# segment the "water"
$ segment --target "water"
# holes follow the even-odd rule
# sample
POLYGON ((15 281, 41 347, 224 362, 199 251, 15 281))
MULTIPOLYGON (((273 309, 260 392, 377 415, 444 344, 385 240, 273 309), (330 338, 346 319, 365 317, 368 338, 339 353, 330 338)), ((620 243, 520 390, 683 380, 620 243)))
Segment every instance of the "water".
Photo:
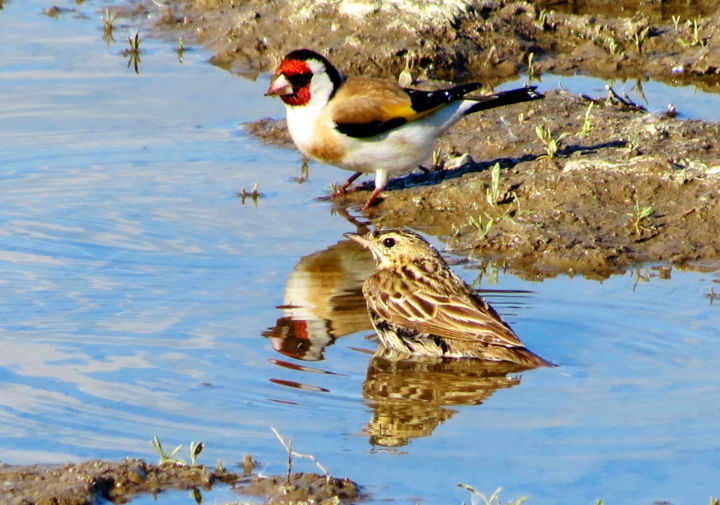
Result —
MULTIPOLYGON (((207 444, 199 462, 211 465, 219 458, 229 467, 248 453, 261 462, 263 473, 283 473, 285 454, 269 427, 294 440, 297 451, 314 454, 334 475, 349 477, 364 485, 373 504, 390 498, 400 503, 460 503, 471 498, 457 483, 467 483, 489 494, 501 485, 504 500, 528 495, 533 503, 650 503, 658 499, 683 504, 707 502, 719 483, 717 426, 720 301, 706 296, 711 288, 720 291, 717 274, 675 271, 668 281, 648 266, 601 283, 564 276, 534 284, 500 272, 484 272, 478 285, 501 291, 487 294, 530 348, 561 366, 491 378, 456 370, 388 372, 366 352, 374 348, 357 290, 360 278, 373 268, 367 257, 341 240, 354 227, 314 198, 346 173, 312 164, 310 180, 298 185, 299 157, 295 152, 268 147, 245 135, 239 122, 283 114, 279 102, 261 97, 267 81, 250 82, 208 65, 202 50, 187 51, 181 65, 171 45, 144 38, 140 74, 135 74, 120 53, 132 28, 120 25, 109 47, 102 41, 101 2, 62 5, 76 10, 52 19, 42 14, 45 1, 8 1, 0 14, 0 209, 0 453, 4 462, 16 464, 138 457, 157 459, 148 441, 155 434, 169 447, 196 440, 207 444), (383 396, 382 385, 435 395, 431 402, 383 396), (257 182, 265 195, 254 204, 235 195, 257 182)), ((194 503, 185 491, 133 499, 133 504, 194 503)), ((718 117, 717 97, 698 93, 689 101, 718 117)), ((230 489, 220 487, 206 495, 206 504, 240 499, 230 489)), ((471 263, 455 268, 469 282, 481 273, 471 263)), ((311 462, 297 462, 297 470, 316 470, 311 462)), ((687 91, 671 89, 671 102, 687 91)), ((692 103, 674 105, 688 112, 692 103)))
MULTIPOLYGON (((605 99, 608 95, 607 86, 611 86, 620 96, 629 98, 632 102, 645 107, 649 112, 659 114, 665 113, 670 105, 675 106, 678 119, 698 119, 715 122, 720 121, 720 94, 706 93, 694 85, 682 86, 673 86, 662 82, 645 79, 614 79, 608 80, 581 75, 565 76, 554 74, 543 74, 532 83, 542 90, 549 89, 565 89, 577 95, 584 94, 594 98, 605 99)), ((524 85, 529 82, 527 76, 500 85, 497 89, 508 89, 524 85)), ((720 93, 720 87, 716 87, 716 91, 720 93)))

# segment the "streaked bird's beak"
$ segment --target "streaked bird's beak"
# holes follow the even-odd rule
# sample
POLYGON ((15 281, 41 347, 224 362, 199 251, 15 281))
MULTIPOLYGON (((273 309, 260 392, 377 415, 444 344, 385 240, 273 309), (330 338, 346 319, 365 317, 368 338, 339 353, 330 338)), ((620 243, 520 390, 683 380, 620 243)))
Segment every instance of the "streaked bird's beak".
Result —
POLYGON ((268 89, 264 96, 276 96, 289 95, 295 93, 290 82, 283 74, 279 74, 272 80, 268 89))
POLYGON ((343 235, 347 238, 352 240, 358 243, 364 247, 370 249, 372 242, 366 238, 362 235, 355 233, 344 233, 343 235))

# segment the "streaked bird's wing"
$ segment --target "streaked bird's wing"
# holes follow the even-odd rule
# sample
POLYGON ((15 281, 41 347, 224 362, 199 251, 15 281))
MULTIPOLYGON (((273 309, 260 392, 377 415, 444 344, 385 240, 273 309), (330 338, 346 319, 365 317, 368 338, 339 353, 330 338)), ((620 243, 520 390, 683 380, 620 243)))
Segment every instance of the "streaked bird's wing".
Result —
POLYGON ((404 327, 449 339, 468 342, 480 342, 507 347, 524 347, 512 330, 502 320, 492 308, 477 295, 442 295, 419 289, 410 289, 401 291, 368 286, 376 293, 368 298, 368 305, 379 317, 404 327))

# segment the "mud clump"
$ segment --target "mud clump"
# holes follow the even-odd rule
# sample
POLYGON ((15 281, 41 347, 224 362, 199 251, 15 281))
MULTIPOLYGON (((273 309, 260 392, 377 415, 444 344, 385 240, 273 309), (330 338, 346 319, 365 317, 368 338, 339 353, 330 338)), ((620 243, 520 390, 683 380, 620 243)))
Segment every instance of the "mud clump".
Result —
POLYGON ((101 499, 109 500, 116 503, 122 503, 141 493, 157 493, 166 489, 191 489, 196 488, 209 489, 213 483, 221 481, 232 482, 237 479, 236 475, 209 471, 201 467, 178 466, 169 464, 163 465, 153 465, 137 459, 129 459, 119 462, 93 460, 78 464, 54 465, 0 466, 0 480, 2 485, 3 504, 14 505, 91 505, 101 499))
POLYGON ((257 477, 247 484, 237 487, 240 494, 265 497, 267 505, 287 505, 305 503, 332 504, 353 503, 360 497, 357 484, 348 479, 341 479, 309 473, 293 473, 288 476, 257 477))
POLYGON ((201 503, 202 499, 201 490, 208 490, 214 485, 221 483, 235 485, 241 494, 265 497, 270 504, 310 503, 332 503, 339 504, 353 502, 360 496, 358 485, 348 479, 341 479, 306 473, 297 473, 281 477, 274 476, 264 477, 196 466, 168 464, 156 465, 137 459, 127 459, 119 462, 92 460, 80 464, 52 465, 26 465, 22 466, 0 465, 0 493, 3 505, 93 505, 104 499, 114 503, 126 503, 139 494, 150 493, 154 495, 169 489, 192 490, 201 503))

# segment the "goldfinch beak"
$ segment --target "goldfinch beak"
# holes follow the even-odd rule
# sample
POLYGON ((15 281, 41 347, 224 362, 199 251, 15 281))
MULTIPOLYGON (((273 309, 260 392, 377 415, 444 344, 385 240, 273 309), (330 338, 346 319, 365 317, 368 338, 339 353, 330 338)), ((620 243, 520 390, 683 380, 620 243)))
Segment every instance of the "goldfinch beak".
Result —
POLYGON ((283 74, 279 74, 272 80, 268 89, 265 95, 268 96, 276 96, 289 95, 295 93, 290 82, 283 74))
POLYGON ((361 245, 366 248, 371 249, 372 242, 363 236, 359 234, 353 233, 344 233, 343 235, 349 239, 353 240, 361 245))

